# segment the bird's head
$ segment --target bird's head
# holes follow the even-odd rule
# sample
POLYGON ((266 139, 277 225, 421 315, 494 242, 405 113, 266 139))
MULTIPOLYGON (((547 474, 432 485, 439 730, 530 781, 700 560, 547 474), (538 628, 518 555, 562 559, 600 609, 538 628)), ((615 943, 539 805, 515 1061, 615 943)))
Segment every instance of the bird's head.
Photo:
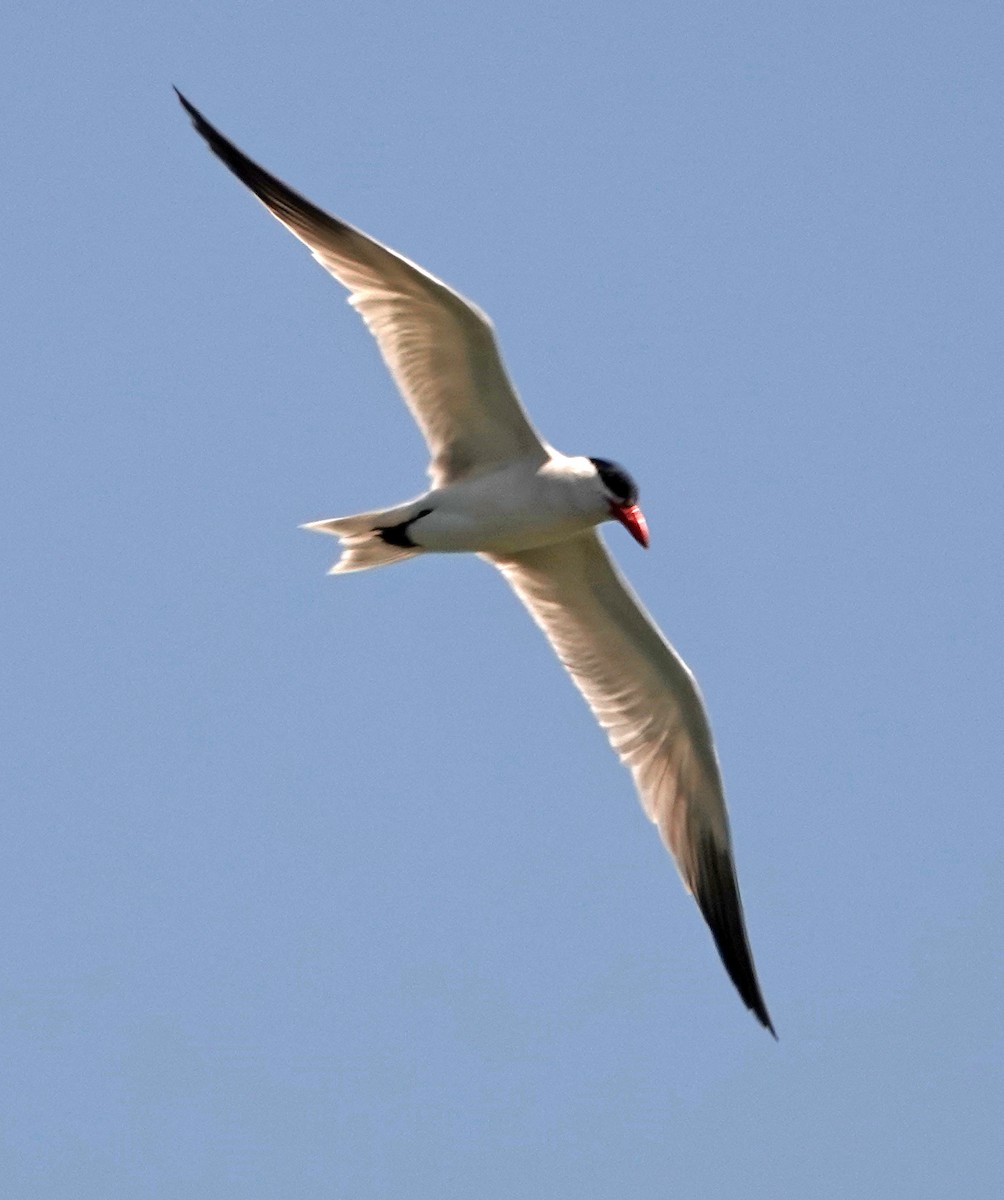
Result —
POLYGON ((590 457, 589 461, 595 469, 597 478, 607 504, 610 518, 622 524, 639 544, 647 548, 649 544, 649 535, 647 523, 638 505, 638 488, 631 476, 624 468, 609 460, 590 457))

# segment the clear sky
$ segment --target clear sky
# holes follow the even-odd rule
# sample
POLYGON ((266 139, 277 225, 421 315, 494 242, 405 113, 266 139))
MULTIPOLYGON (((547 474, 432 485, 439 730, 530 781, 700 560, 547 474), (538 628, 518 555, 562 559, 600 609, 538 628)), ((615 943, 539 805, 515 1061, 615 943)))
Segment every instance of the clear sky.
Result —
POLYGON ((2 557, 2 890, 0 1190, 11 1198, 463 1198, 998 1197, 1004 1187, 1002 502, 1004 9, 993 3, 394 4, 98 3, 11 8, 0 47, 5 215, 0 232, 2 557), (169 88, 173 81, 248 153, 312 198, 436 272, 491 312, 520 392, 542 432, 563 450, 622 460, 638 480, 654 540, 647 554, 611 525, 607 542, 704 687, 722 760, 752 944, 779 1044, 742 1007, 629 782, 542 638, 502 581, 478 560, 429 558, 361 576, 326 579, 336 546, 296 525, 405 499, 424 487, 425 451, 367 335, 338 288, 202 146, 169 88))

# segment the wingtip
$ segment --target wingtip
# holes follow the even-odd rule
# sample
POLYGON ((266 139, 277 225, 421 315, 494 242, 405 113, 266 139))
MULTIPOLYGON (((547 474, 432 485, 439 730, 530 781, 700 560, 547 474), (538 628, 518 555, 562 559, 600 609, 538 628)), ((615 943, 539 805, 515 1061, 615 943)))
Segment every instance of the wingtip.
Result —
POLYGON ((742 1000, 775 1041, 779 1040, 760 989, 746 932, 741 900, 730 851, 718 845, 712 835, 701 839, 697 847, 697 876, 694 882, 693 894, 712 934, 722 962, 742 1000))
POLYGON ((219 132, 187 98, 176 85, 171 84, 179 102, 190 118, 195 129, 219 155, 220 148, 229 145, 219 132))
POLYGON ((212 145, 215 138, 219 136, 217 132, 199 111, 176 86, 171 84, 179 102, 189 117, 196 131, 212 145))
MULTIPOLYGON (((756 990, 756 994, 753 1003, 743 997, 752 1013, 760 1023, 770 1034, 776 1043, 780 1040, 759 988, 759 982, 753 969, 753 977, 756 990)), ((752 960, 750 956, 750 966, 752 971, 752 960)))
POLYGON ((780 1040, 771 1018, 761 997, 759 1003, 751 1003, 747 1000, 747 1006, 759 1022, 770 1034, 776 1043, 780 1040))
POLYGON ((761 997, 760 1005, 755 1007, 751 1005, 751 1011, 764 1028, 769 1032, 775 1042, 779 1042, 779 1038, 772 1020, 761 997))

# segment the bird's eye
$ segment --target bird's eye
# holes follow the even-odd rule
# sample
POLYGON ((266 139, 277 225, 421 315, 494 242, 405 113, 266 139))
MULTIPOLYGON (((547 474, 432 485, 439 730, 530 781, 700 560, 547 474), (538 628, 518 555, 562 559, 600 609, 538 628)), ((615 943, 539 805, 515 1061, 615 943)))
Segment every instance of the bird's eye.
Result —
POLYGON ((638 497, 638 489, 633 479, 623 467, 611 461, 600 458, 590 458, 605 488, 619 502, 626 505, 636 504, 638 497))

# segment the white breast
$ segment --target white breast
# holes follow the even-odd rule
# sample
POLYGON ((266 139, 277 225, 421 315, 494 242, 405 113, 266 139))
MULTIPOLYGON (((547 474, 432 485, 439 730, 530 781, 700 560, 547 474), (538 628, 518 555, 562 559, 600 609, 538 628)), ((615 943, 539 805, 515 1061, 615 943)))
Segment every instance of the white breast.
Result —
POLYGON ((525 460, 488 474, 433 491, 421 503, 433 511, 410 526, 409 535, 424 549, 441 552, 514 553, 547 545, 577 535, 595 526, 609 515, 608 506, 595 481, 595 472, 588 460, 554 454, 543 466, 525 460))

